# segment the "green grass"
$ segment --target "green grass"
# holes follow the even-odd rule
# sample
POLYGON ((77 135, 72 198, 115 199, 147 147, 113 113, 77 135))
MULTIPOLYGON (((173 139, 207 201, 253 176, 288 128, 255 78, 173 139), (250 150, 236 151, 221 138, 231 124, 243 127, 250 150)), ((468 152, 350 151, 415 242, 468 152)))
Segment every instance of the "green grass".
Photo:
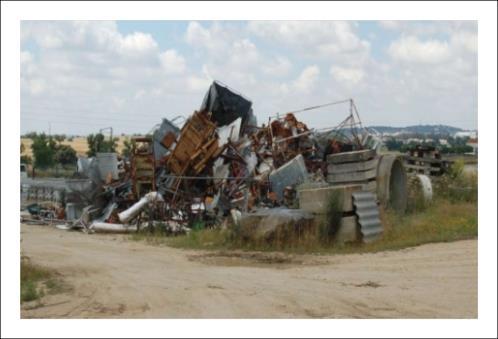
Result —
POLYGON ((168 240, 171 235, 167 230, 165 224, 160 223, 151 229, 145 228, 141 229, 137 232, 130 234, 129 239, 135 241, 143 241, 149 244, 158 246, 162 245, 166 245, 168 240))
POLYGON ((171 238, 161 238, 159 243, 180 248, 215 250, 229 250, 238 249, 247 250, 270 251, 280 250, 295 253, 337 254, 344 253, 361 253, 394 250, 436 242, 446 242, 465 239, 471 239, 477 237, 477 204, 470 202, 453 202, 441 199, 437 199, 424 210, 402 216, 390 210, 382 212, 382 221, 384 228, 384 234, 380 240, 369 244, 348 244, 344 245, 326 244, 322 241, 306 239, 303 243, 293 243, 290 247, 274 246, 267 244, 242 243, 230 237, 231 233, 227 230, 211 229, 192 232, 188 235, 171 238))
POLYGON ((27 302, 35 300, 38 300, 47 294, 55 294, 65 292, 71 288, 63 282, 57 275, 55 271, 34 264, 26 257, 21 257, 21 302, 27 302))
POLYGON ((42 295, 41 291, 38 290, 34 282, 32 281, 25 281, 27 282, 21 284, 21 302, 27 302, 39 299, 42 295))
POLYGON ((372 252, 384 250, 393 250, 420 245, 428 243, 441 242, 446 242, 474 238, 478 236, 477 219, 477 204, 469 202, 451 202, 447 200, 437 199, 424 210, 412 214, 400 215, 391 211, 384 213, 382 220, 384 227, 384 235, 380 241, 365 245, 361 247, 361 252, 372 252))

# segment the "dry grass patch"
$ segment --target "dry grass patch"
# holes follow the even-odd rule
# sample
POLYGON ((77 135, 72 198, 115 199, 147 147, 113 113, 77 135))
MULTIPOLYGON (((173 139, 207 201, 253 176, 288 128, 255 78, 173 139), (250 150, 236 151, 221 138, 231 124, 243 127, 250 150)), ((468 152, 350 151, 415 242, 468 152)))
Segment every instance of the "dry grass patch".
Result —
POLYGON ((65 292, 70 290, 72 288, 65 283, 56 271, 43 267, 32 263, 28 257, 21 257, 21 277, 20 281, 21 285, 21 303, 39 300, 47 294, 56 294, 65 292))

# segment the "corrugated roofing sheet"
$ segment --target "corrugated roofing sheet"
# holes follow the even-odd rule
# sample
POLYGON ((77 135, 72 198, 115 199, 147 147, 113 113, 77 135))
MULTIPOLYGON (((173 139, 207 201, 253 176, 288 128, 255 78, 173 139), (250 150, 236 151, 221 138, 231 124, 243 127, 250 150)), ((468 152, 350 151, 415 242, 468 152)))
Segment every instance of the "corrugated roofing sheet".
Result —
POLYGON ((377 205, 377 200, 376 195, 371 192, 365 191, 357 192, 352 194, 353 198, 353 203, 360 227, 360 231, 362 235, 363 242, 368 243, 379 239, 383 232, 383 228, 380 220, 379 209, 377 205))

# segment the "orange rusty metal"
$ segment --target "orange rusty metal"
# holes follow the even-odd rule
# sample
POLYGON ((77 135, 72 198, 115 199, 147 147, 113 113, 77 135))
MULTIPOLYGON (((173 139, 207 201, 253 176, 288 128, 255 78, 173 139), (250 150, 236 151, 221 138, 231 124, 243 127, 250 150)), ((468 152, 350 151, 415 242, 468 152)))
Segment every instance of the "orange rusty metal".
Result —
POLYGON ((175 133, 171 132, 168 132, 164 137, 161 142, 161 143, 165 148, 169 149, 176 140, 176 136, 175 133))
POLYGON ((145 194, 151 191, 156 191, 155 174, 155 167, 156 167, 153 149, 153 140, 149 137, 137 137, 133 138, 135 146, 131 158, 131 169, 132 189, 136 199, 138 199, 145 194))
POLYGON ((216 125, 210 121, 208 115, 203 112, 194 112, 193 116, 186 122, 181 131, 175 148, 172 153, 168 158, 167 165, 173 174, 180 175, 188 174, 189 170, 193 169, 195 174, 199 173, 203 168, 202 164, 205 164, 218 148, 217 138, 215 137, 216 125))

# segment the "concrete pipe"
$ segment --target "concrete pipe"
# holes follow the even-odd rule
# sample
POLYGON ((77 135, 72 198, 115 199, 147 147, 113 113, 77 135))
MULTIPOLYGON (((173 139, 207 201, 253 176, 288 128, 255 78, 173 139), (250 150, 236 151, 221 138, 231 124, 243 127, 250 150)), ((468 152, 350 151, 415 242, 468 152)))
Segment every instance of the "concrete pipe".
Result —
POLYGON ((380 201, 384 206, 388 206, 399 212, 404 213, 407 206, 407 177, 401 156, 391 154, 380 155, 379 162, 377 168, 377 195, 380 201))
POLYGON ((122 223, 126 223, 130 221, 139 214, 144 207, 148 204, 157 201, 164 201, 162 195, 157 192, 150 192, 146 194, 141 199, 129 208, 127 210, 123 211, 118 214, 119 219, 122 223))

